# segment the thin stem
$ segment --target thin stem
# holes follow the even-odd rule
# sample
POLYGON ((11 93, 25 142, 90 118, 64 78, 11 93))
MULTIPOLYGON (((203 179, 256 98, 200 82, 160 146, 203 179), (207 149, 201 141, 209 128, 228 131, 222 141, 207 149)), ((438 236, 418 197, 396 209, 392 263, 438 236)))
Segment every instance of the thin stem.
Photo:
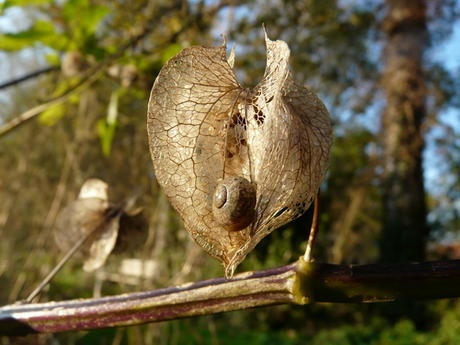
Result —
MULTIPOLYGON (((120 217, 123 211, 123 207, 111 207, 106 213, 103 218, 98 225, 94 227, 94 229, 90 231, 80 238, 68 252, 64 256, 52 270, 48 274, 42 281, 30 294, 25 300, 25 303, 30 303, 42 290, 54 277, 62 268, 67 262, 81 247, 84 244, 93 236, 104 231, 108 223, 116 218, 120 217)), ((118 219, 114 221, 120 221, 118 219)))
POLYGON ((314 244, 315 243, 318 230, 318 225, 319 207, 320 193, 319 190, 314 200, 314 209, 312 222, 307 243, 306 250, 304 256, 304 260, 308 262, 312 260, 312 251, 314 244))
POLYGON ((34 118, 35 117, 52 106, 58 104, 62 103, 69 99, 72 96, 82 91, 96 81, 102 74, 101 70, 99 72, 87 76, 87 78, 82 81, 62 95, 55 98, 47 102, 43 103, 28 110, 13 119, 0 127, 0 136, 5 134, 34 118))
POLYGON ((62 258, 58 263, 48 274, 41 282, 29 295, 25 300, 25 303, 31 303, 32 301, 43 289, 54 277, 62 268, 67 262, 80 248, 94 233, 94 231, 89 232, 78 241, 74 245, 62 258))

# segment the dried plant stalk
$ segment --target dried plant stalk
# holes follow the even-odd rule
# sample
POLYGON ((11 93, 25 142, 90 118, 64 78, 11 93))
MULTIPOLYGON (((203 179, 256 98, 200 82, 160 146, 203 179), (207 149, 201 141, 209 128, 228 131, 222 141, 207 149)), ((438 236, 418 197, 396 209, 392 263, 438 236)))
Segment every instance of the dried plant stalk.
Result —
POLYGON ((22 335, 39 332, 55 332, 125 326, 151 322, 155 322, 275 304, 305 304, 315 302, 354 303, 365 303, 386 302, 400 300, 418 300, 460 297, 460 260, 388 265, 334 265, 315 262, 305 262, 301 257, 298 261, 287 266, 260 271, 243 273, 230 280, 219 278, 155 290, 99 298, 74 300, 23 305, 12 305, 0 307, 0 335, 22 335))

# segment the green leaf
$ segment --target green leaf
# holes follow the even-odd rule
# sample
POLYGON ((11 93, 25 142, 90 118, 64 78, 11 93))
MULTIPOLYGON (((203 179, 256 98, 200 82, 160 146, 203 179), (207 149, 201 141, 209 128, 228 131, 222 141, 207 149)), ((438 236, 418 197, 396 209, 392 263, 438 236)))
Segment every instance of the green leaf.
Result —
POLYGON ((60 103, 53 105, 39 115, 39 122, 45 125, 52 126, 58 122, 65 114, 65 107, 63 103, 60 103))
POLYGON ((118 109, 118 102, 119 96, 122 91, 122 88, 112 92, 107 111, 107 115, 106 119, 100 119, 97 123, 97 129, 101 144, 103 154, 106 156, 110 155, 112 143, 113 141, 117 125, 118 109))
POLYGON ((40 5, 50 3, 53 1, 51 0, 5 0, 1 6, 1 11, 5 10, 10 7, 15 6, 19 6, 36 5, 40 5))
POLYGON ((102 19, 110 12, 109 7, 91 4, 88 0, 68 0, 63 7, 63 12, 64 16, 71 25, 74 30, 78 30, 83 37, 78 37, 82 39, 94 33, 102 19))
POLYGON ((96 33, 97 29, 102 21, 110 11, 109 7, 106 6, 96 5, 87 0, 68 0, 63 4, 62 13, 71 35, 72 48, 88 54, 93 55, 99 59, 104 57, 106 52, 99 46, 100 41, 96 33))
POLYGON ((161 58, 162 64, 166 63, 166 62, 181 51, 182 47, 181 45, 177 43, 172 43, 174 44, 171 44, 163 50, 161 58))
POLYGON ((50 64, 55 66, 59 66, 61 62, 61 59, 59 55, 55 53, 47 53, 49 54, 45 54, 45 60, 50 64))
POLYGON ((115 133, 117 123, 115 122, 111 124, 107 124, 106 119, 99 119, 97 123, 97 131, 100 139, 102 151, 105 156, 109 156, 111 151, 111 148, 115 133))
POLYGON ((67 44, 68 40, 66 37, 56 32, 52 23, 45 21, 36 21, 33 26, 26 30, 16 33, 8 33, 0 35, 0 50, 11 51, 17 51, 34 45, 38 42, 55 49, 61 50, 67 44))
POLYGON ((9 0, 4 0, 2 4, 0 4, 0 15, 3 15, 3 12, 8 8, 11 6, 11 1, 9 0))
POLYGON ((65 79, 58 84, 52 93, 52 97, 59 97, 70 90, 70 89, 75 87, 80 83, 81 79, 81 77, 77 76, 73 77, 70 77, 65 79))
POLYGON ((38 5, 50 3, 54 0, 8 0, 9 6, 17 6, 34 5, 38 5))
POLYGON ((80 101, 80 94, 77 93, 72 95, 68 98, 68 102, 72 104, 78 104, 80 101))
POLYGON ((102 6, 93 6, 88 8, 84 16, 79 22, 82 28, 84 28, 89 35, 95 32, 98 26, 102 20, 109 12, 109 8, 102 6))

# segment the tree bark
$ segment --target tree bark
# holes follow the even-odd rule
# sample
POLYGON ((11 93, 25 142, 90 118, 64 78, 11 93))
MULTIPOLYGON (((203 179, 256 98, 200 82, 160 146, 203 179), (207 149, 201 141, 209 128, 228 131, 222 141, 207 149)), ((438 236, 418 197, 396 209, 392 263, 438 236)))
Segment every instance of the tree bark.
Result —
POLYGON ((405 1, 401 0, 387 0, 387 15, 383 24, 383 29, 386 39, 384 54, 385 62, 382 85, 386 95, 386 107, 383 114, 383 166, 384 170, 383 181, 383 232, 381 240, 381 262, 399 262, 423 260, 425 254, 426 240, 429 231, 426 220, 426 210, 422 163, 424 144, 422 125, 425 115, 425 107, 426 91, 423 72, 423 57, 426 46, 427 38, 426 4, 424 0, 405 1))

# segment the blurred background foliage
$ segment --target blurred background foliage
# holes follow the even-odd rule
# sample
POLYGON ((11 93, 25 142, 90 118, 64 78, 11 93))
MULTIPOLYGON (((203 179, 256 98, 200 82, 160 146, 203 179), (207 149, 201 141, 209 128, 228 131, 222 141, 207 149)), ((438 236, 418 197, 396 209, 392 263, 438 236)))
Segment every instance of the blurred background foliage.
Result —
MULTIPOLYGON (((144 231, 138 242, 134 241, 141 230, 132 225, 120 236, 126 241, 136 243, 128 252, 112 255, 104 268, 95 273, 84 272, 78 257, 68 263, 41 296, 42 301, 96 296, 151 289, 222 275, 222 268, 198 248, 185 233, 183 226, 156 183, 148 149, 146 130, 146 110, 150 89, 163 64, 183 48, 194 44, 211 45, 221 44, 224 33, 229 44, 236 44, 236 74, 244 86, 253 86, 262 78, 265 61, 262 24, 266 25, 270 38, 287 40, 292 52, 292 69, 296 78, 313 88, 327 104, 334 122, 335 137, 329 173, 322 189, 319 241, 314 252, 316 260, 334 263, 374 263, 388 256, 383 251, 410 252, 415 244, 403 236, 399 247, 387 241, 385 204, 389 201, 385 186, 386 156, 384 119, 389 87, 410 88, 410 85, 388 85, 382 76, 388 73, 390 39, 398 30, 389 30, 386 20, 398 5, 398 0, 281 0, 259 1, 227 0, 3 0, 0 4, 0 62, 1 83, 37 71, 25 81, 0 86, 0 304, 8 304, 24 298, 61 257, 53 243, 52 230, 58 211, 77 196, 81 184, 89 177, 100 177, 109 183, 111 200, 118 203, 138 190, 143 191, 138 204, 143 207, 144 231), (129 275, 122 268, 129 258, 151 267, 144 277, 129 275), (7 127, 16 119, 21 119, 15 126, 7 127)), ((118 329, 1 339, 1 344, 285 344, 362 345, 407 344, 434 345, 460 344, 460 303, 448 300, 425 303, 393 303, 385 305, 310 305, 305 307, 281 306, 118 329)), ((419 169, 426 183, 419 188, 427 209, 410 216, 427 222, 428 235, 420 237, 424 245, 416 260, 458 258, 460 254, 460 105, 459 24, 460 6, 455 0, 417 1, 426 10, 421 27, 427 34, 422 42, 424 95, 421 137, 425 140, 423 164, 419 169), (458 49, 441 54, 446 41, 458 49)), ((294 261, 304 250, 312 211, 264 240, 240 267, 240 271, 273 267, 294 261)), ((402 183, 399 195, 411 199, 412 192, 402 183)))

